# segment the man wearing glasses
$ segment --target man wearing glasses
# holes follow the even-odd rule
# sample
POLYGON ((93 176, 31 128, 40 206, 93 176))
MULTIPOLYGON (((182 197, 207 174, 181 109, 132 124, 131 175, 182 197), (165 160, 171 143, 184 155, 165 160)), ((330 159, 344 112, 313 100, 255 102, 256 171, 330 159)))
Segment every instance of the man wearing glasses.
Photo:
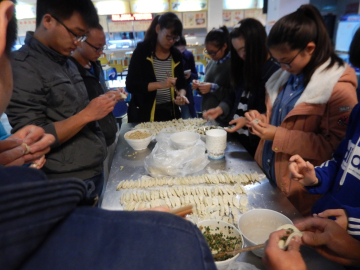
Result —
MULTIPOLYGON (((115 95, 115 98, 119 101, 127 97, 125 90, 121 88, 115 90, 107 91, 103 71, 101 64, 98 60, 106 46, 106 37, 101 24, 95 27, 90 29, 86 40, 81 43, 81 47, 78 47, 73 53, 71 59, 76 65, 85 84, 90 101, 97 97, 104 94, 107 96, 115 95)), ((98 122, 105 137, 106 143, 108 147, 108 156, 104 163, 105 176, 106 176, 111 165, 111 161, 110 157, 115 149, 115 142, 117 130, 117 126, 116 119, 111 111, 108 115, 98 121, 98 122)))
POLYGON ((95 8, 90 0, 80 0, 76 1, 68 0, 37 0, 37 6, 36 31, 27 33, 24 46, 12 55, 12 64, 14 83, 13 94, 6 112, 14 132, 29 124, 40 126, 48 133, 54 135, 56 140, 47 156, 43 171, 52 179, 74 177, 96 184, 94 194, 100 195, 103 187, 103 164, 107 151, 105 139, 97 121, 105 117, 112 111, 117 100, 115 95, 105 95, 95 98, 89 102, 88 93, 82 78, 76 66, 68 57, 85 39, 89 27, 97 26, 99 22, 95 8))

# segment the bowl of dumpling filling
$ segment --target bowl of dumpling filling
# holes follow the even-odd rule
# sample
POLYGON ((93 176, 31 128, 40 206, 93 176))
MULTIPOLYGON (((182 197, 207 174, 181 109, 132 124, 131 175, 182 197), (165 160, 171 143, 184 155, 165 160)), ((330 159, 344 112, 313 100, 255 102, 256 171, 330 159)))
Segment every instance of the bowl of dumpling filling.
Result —
POLYGON ((243 248, 244 244, 243 238, 239 230, 233 225, 223 221, 219 220, 203 220, 205 221, 200 221, 197 225, 202 233, 214 257, 215 263, 218 270, 226 269, 230 264, 236 260, 239 254, 233 255, 223 254, 224 252, 231 251, 238 249, 243 248))
POLYGON ((128 144, 135 150, 139 151, 147 148, 152 139, 152 134, 149 130, 145 129, 136 129, 127 132, 123 135, 128 144))

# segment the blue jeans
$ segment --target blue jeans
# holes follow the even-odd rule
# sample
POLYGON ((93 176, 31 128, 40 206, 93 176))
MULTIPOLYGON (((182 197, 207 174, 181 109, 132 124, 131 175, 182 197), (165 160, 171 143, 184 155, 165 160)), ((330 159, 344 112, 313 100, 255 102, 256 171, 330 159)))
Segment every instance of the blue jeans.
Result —
POLYGON ((97 195, 100 199, 100 197, 102 194, 103 189, 104 185, 104 173, 102 172, 101 174, 89 179, 84 180, 84 181, 87 185, 89 182, 93 182, 95 186, 95 190, 93 190, 92 195, 97 195))
POLYGON ((39 270, 83 270, 113 269, 132 270, 143 269, 202 270, 216 270, 212 255, 199 229, 192 223, 170 213, 147 211, 108 211, 87 206, 80 206, 88 196, 85 183, 81 180, 69 179, 48 180, 45 174, 38 170, 20 167, 0 167, 0 261, 1 269, 39 270))

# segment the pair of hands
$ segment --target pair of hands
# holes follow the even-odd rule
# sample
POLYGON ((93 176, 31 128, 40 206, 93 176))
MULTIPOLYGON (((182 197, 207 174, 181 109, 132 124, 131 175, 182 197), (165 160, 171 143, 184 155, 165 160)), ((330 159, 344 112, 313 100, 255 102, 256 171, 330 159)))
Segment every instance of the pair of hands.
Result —
MULTIPOLYGON (((303 159, 298 155, 293 155, 289 160, 290 179, 298 182, 304 186, 312 186, 317 185, 319 181, 316 175, 314 166, 310 162, 303 159)), ((342 209, 330 209, 318 214, 314 214, 315 217, 327 218, 332 216, 336 218, 336 223, 346 230, 348 224, 348 220, 346 212, 342 209)))
POLYGON ((4 140, 0 142, 0 165, 7 166, 20 166, 29 163, 33 163, 31 167, 39 169, 44 165, 46 161, 45 156, 50 150, 50 145, 55 142, 55 137, 50 134, 46 134, 44 130, 40 127, 33 125, 28 125, 18 131, 11 136, 4 140))
POLYGON ((174 98, 173 101, 176 105, 181 106, 190 103, 186 97, 186 91, 183 89, 182 89, 178 91, 176 88, 176 82, 177 78, 168 77, 165 81, 161 82, 160 83, 160 88, 158 89, 162 89, 174 87, 176 94, 175 100, 174 98))
POLYGON ((300 270, 307 269, 299 251, 300 245, 303 244, 313 248, 324 257, 340 264, 358 266, 360 265, 360 260, 359 256, 360 252, 360 243, 351 236, 333 220, 317 218, 308 218, 294 225, 303 233, 302 238, 294 238, 286 251, 282 250, 278 247, 278 243, 281 238, 287 234, 285 230, 278 231, 271 234, 265 248, 265 255, 262 260, 269 270, 279 270, 288 269, 300 270))
POLYGON ((198 80, 193 80, 192 83, 192 89, 195 90, 199 90, 201 94, 206 94, 210 92, 211 87, 211 83, 205 82, 201 82, 198 80))

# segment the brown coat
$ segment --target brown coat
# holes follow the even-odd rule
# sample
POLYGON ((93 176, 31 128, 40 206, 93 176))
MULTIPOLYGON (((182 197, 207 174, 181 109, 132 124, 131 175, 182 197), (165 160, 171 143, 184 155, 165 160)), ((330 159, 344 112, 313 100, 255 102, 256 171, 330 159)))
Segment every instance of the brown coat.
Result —
MULTIPOLYGON (((316 70, 307 86, 293 109, 286 117, 280 127, 278 127, 274 138, 272 150, 275 152, 275 172, 277 185, 299 211, 304 215, 310 214, 310 209, 319 197, 319 195, 310 195, 302 185, 295 181, 290 180, 289 176, 288 161, 291 156, 297 154, 317 167, 325 161, 331 159, 333 153, 342 139, 345 137, 346 127, 346 121, 350 114, 352 109, 357 103, 356 89, 357 83, 355 72, 350 66, 340 67, 333 67, 329 70, 321 72, 328 63, 328 61, 316 70)), ((267 111, 262 120, 269 124, 272 111, 272 106, 277 96, 283 87, 290 75, 288 72, 281 70, 273 74, 267 83, 267 94, 266 101, 267 111)), ((255 159, 261 168, 262 166, 262 157, 264 144, 265 140, 261 140, 258 147, 255 155, 255 159)))

